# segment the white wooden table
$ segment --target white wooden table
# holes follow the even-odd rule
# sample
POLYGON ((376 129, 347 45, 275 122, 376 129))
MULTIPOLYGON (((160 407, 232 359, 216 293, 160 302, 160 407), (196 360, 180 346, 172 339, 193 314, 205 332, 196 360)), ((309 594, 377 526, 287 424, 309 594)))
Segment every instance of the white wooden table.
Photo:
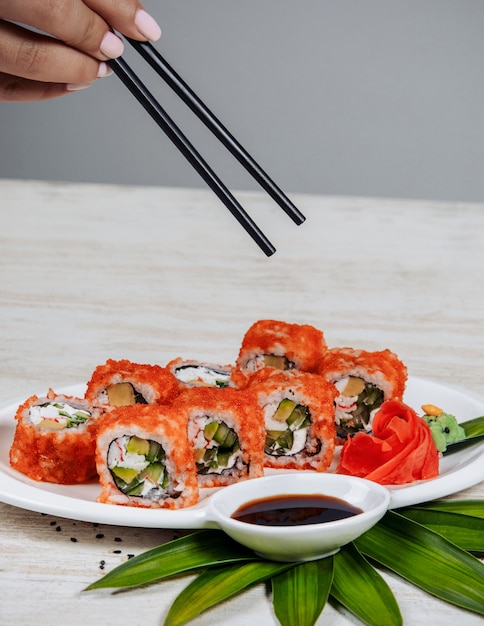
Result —
MULTIPOLYGON (((233 363, 245 330, 257 319, 270 318, 315 325, 324 331, 328 345, 394 350, 406 364, 411 374, 484 394, 484 205, 336 197, 296 196, 295 201, 308 220, 298 228, 262 193, 239 193, 241 201, 278 249, 268 260, 209 190, 194 190, 58 184, 0 180, 0 399, 3 405, 41 391, 87 380, 95 366, 110 357, 162 364, 177 356, 233 363)), ((85 586, 124 560, 173 537, 173 531, 129 528, 78 522, 0 504, 0 624, 7 626, 69 624, 73 626, 89 624, 154 626, 161 624, 171 602, 186 583, 186 578, 118 595, 107 592, 81 593, 85 586)), ((477 625, 481 618, 438 601, 386 574, 399 602, 406 624, 477 625)), ((199 617, 197 625, 276 625, 262 585, 199 617)), ((355 623, 352 617, 327 606, 318 623, 337 626, 355 623)), ((483 497, 483 483, 460 493, 458 497, 483 497)))

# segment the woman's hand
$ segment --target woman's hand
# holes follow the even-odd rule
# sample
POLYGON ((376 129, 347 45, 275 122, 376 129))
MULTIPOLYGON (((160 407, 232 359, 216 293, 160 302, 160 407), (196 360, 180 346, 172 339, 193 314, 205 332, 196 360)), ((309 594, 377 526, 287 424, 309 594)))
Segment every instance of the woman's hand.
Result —
POLYGON ((39 100, 57 97, 90 85, 94 81, 111 73, 106 61, 121 55, 123 51, 123 41, 110 30, 115 30, 134 39, 155 41, 161 36, 161 30, 155 21, 143 8, 138 0, 0 0, 0 101, 20 101, 39 100))

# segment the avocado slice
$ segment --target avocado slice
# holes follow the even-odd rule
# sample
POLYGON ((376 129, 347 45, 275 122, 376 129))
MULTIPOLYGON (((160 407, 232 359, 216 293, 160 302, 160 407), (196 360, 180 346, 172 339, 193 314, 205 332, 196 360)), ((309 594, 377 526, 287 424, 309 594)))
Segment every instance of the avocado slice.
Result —
POLYGON ((116 406, 130 406, 136 404, 134 389, 130 382, 122 382, 120 383, 112 384, 107 386, 106 390, 110 404, 116 406))
POLYGON ((296 402, 293 401, 285 397, 279 404, 273 416, 273 419, 280 422, 286 422, 287 420, 294 410, 296 406, 296 402))
POLYGON ((210 422, 205 425, 203 433, 205 438, 208 441, 212 440, 219 427, 219 423, 215 421, 211 422, 210 422))
POLYGON ((111 472, 117 477, 124 481, 127 484, 131 483, 138 475, 139 471, 136 469, 124 467, 116 466, 111 468, 111 472))
POLYGON ((131 436, 129 440, 126 445, 126 451, 129 453, 141 455, 148 456, 150 452, 150 441, 136 436, 131 436))
POLYGON ((268 354, 264 354, 263 357, 264 365, 267 367, 271 367, 282 370, 288 369, 287 364, 287 360, 285 356, 280 356, 268 354))
POLYGON ((343 396, 347 397, 351 397, 358 396, 365 388, 365 381, 362 379, 357 377, 349 376, 348 381, 342 393, 343 396))

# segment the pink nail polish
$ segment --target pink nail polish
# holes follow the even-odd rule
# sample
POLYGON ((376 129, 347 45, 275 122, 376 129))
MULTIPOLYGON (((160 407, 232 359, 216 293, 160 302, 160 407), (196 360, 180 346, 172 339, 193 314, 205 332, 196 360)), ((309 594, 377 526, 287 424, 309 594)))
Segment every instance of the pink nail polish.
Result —
POLYGON ((149 15, 144 9, 140 9, 136 12, 135 19, 135 24, 138 29, 142 35, 146 37, 150 41, 157 41, 161 36, 161 29, 160 27, 151 15, 149 15))
POLYGON ((66 86, 66 90, 69 91, 77 91, 85 89, 89 87, 92 83, 73 83, 71 84, 67 84, 66 86))
POLYGON ((100 62, 98 70, 97 78, 101 78, 109 76, 113 73, 113 71, 109 66, 108 64, 104 62, 100 62))
POLYGON ((100 47, 101 52, 106 56, 113 59, 121 56, 124 50, 124 45, 121 39, 109 30, 104 36, 102 41, 100 47))

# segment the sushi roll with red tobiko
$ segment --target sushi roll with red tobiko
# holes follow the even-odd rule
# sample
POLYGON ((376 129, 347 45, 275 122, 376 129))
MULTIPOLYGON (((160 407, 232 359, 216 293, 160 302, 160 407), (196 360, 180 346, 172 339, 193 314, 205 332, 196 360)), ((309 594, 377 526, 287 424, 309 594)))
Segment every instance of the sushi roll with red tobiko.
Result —
POLYGON ((262 476, 264 470, 263 461, 264 431, 261 411, 254 397, 251 393, 230 388, 195 387, 182 393, 172 405, 177 412, 179 419, 187 422, 189 439, 192 443, 200 487, 216 487, 225 486, 238 481, 262 476))
POLYGON ((169 404, 179 393, 178 382, 169 370, 159 365, 133 363, 127 359, 119 360, 108 359, 105 364, 97 366, 88 382, 85 396, 90 402, 95 402, 108 409, 119 406, 129 406, 139 404, 169 404))
POLYGON ((326 471, 333 460, 335 441, 334 401, 336 394, 333 386, 317 375, 293 370, 284 372, 266 369, 253 376, 248 389, 255 394, 258 403, 262 410, 265 430, 265 446, 264 465, 271 468, 288 469, 309 469, 319 471, 326 471))
POLYGON ((84 399, 58 394, 50 389, 45 397, 32 396, 19 407, 15 417, 17 421, 13 442, 10 451, 10 463, 13 468, 21 472, 33 480, 61 484, 76 484, 91 480, 96 476, 95 453, 97 427, 101 410, 84 399))
POLYGON ((228 365, 220 365, 198 361, 193 359, 183 359, 179 357, 167 363, 166 368, 177 380, 181 391, 189 388, 203 386, 222 388, 229 387, 232 370, 232 366, 228 365))
POLYGON ((407 377, 407 368, 397 356, 389 350, 377 351, 373 352, 345 347, 329 349, 319 363, 319 374, 334 385, 338 393, 335 403, 335 417, 337 429, 337 436, 340 441, 359 432, 371 432, 373 417, 384 401, 391 399, 402 400, 406 385, 407 377))
POLYGON ((198 485, 192 450, 187 438, 186 422, 179 419, 177 414, 170 406, 156 405, 137 405, 116 408, 106 414, 101 420, 97 437, 96 454, 96 465, 102 489, 98 498, 99 502, 136 507, 177 509, 195 504, 198 500, 198 485))
POLYGON ((290 370, 294 369, 307 372, 315 372, 321 359, 327 348, 323 332, 313 326, 306 324, 296 324, 273 320, 259 320, 248 329, 243 338, 236 363, 236 367, 232 377, 235 385, 241 387, 246 385, 251 374, 266 367, 282 370, 290 370))

